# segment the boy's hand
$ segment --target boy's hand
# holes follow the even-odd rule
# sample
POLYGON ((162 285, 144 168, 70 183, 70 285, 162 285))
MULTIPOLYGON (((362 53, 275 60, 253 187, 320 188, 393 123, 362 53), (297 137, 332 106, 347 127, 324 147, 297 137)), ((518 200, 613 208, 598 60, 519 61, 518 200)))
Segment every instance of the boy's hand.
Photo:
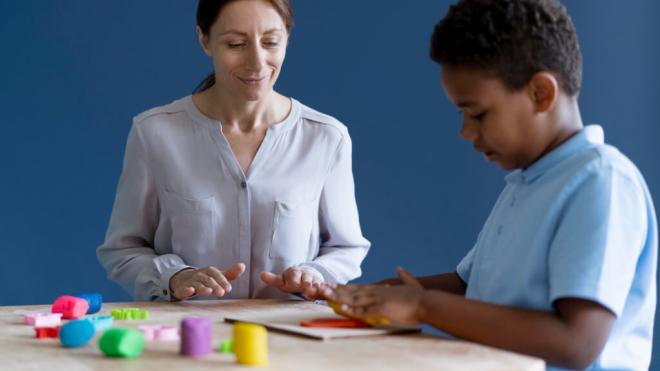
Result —
POLYGON ((424 290, 422 286, 407 272, 401 268, 397 268, 399 279, 405 284, 390 287, 381 285, 349 285, 339 286, 335 289, 324 288, 321 293, 328 299, 341 304, 341 310, 352 316, 360 318, 371 317, 382 317, 401 324, 416 324, 420 322, 420 312, 424 290))
POLYGON ((270 286, 275 287, 282 291, 289 293, 303 293, 308 300, 313 300, 317 298, 320 293, 319 290, 324 284, 324 279, 321 273, 310 267, 293 266, 284 271, 283 273, 278 275, 271 272, 261 272, 260 276, 263 282, 270 286))
POLYGON ((373 283, 374 285, 391 286, 401 285, 404 283, 398 278, 388 278, 373 283))
POLYGON ((209 267, 198 269, 189 268, 179 271, 170 278, 170 291, 176 299, 181 300, 185 299, 194 295, 205 296, 214 296, 221 297, 233 290, 230 282, 241 276, 245 270, 245 265, 242 263, 238 263, 223 272, 215 267, 209 267))

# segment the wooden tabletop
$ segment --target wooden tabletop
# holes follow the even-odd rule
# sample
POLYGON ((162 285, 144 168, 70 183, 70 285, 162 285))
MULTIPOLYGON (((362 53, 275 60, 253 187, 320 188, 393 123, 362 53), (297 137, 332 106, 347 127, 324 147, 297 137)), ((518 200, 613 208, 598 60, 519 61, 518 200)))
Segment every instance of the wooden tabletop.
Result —
MULTIPOLYGON (((545 363, 539 359, 462 341, 444 339, 428 334, 391 335, 360 338, 337 339, 322 341, 269 331, 269 369, 278 370, 449 370, 521 370, 532 371, 545 370, 545 363)), ((133 360, 108 358, 102 355, 97 344, 98 336, 82 348, 64 348, 57 339, 36 339, 32 326, 23 324, 22 313, 50 312, 50 305, 10 306, 0 307, 0 362, 2 370, 62 370, 71 371, 86 370, 131 371, 148 370, 162 371, 169 370, 246 370, 251 368, 237 364, 233 355, 216 353, 197 358, 186 357, 179 354, 179 342, 147 342, 141 356, 133 360)), ((143 324, 165 324, 178 326, 183 317, 191 315, 207 316, 214 320, 213 337, 214 348, 231 336, 231 325, 224 322, 224 318, 233 316, 258 315, 268 311, 289 308, 293 311, 321 311, 324 307, 310 302, 289 302, 277 300, 225 300, 221 301, 189 301, 173 303, 152 302, 136 303, 104 303, 102 311, 97 315, 108 315, 113 308, 136 307, 149 310, 150 318, 144 321, 115 321, 115 326, 134 327, 143 324)))

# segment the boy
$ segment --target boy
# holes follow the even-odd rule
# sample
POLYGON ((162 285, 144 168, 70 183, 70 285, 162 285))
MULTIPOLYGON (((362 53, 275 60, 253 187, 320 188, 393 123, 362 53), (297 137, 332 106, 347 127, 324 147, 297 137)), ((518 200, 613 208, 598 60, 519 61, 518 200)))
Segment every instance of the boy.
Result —
POLYGON ((603 132, 599 126, 583 127, 577 101, 581 80, 581 56, 575 28, 565 9, 557 0, 460 0, 436 26, 432 37, 431 58, 442 66, 441 81, 448 98, 463 114, 462 138, 470 141, 487 159, 512 172, 506 176, 506 185, 474 245, 454 272, 415 279, 399 268, 399 279, 389 280, 390 285, 351 285, 322 289, 324 297, 342 304, 342 309, 355 316, 382 316, 400 323, 427 323, 457 337, 543 358, 553 367, 601 369, 647 369, 650 362, 656 296, 657 221, 646 183, 632 162, 614 148, 603 143, 603 132))

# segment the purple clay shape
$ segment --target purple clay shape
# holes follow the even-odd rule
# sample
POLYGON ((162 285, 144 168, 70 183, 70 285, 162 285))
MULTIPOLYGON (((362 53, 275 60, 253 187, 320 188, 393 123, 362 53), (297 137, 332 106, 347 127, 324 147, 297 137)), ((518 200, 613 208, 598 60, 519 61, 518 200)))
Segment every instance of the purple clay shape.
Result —
POLYGON ((202 356, 212 352, 212 323, 211 319, 204 317, 186 317, 181 322, 181 354, 189 356, 202 356))

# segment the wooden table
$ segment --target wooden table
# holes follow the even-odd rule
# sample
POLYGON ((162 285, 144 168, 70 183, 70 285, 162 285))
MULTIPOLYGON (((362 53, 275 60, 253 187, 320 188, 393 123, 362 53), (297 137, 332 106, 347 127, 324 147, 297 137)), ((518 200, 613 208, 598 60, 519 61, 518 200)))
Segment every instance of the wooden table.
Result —
MULTIPOLYGON (((429 334, 395 335, 320 341, 269 331, 269 345, 270 369, 277 370, 453 370, 545 370, 545 365, 542 360, 467 342, 443 339, 429 334)), ((50 312, 50 305, 0 307, 0 370, 107 370, 111 371, 130 370, 247 370, 252 368, 237 364, 233 355, 216 353, 198 358, 179 356, 179 342, 147 342, 141 357, 132 360, 108 358, 102 355, 97 345, 98 336, 82 348, 63 348, 58 339, 35 339, 33 327, 22 323, 22 313, 50 312)), ((190 315, 208 316, 214 320, 213 338, 214 348, 231 335, 231 325, 222 320, 227 316, 260 314, 270 310, 286 307, 292 310, 321 310, 321 306, 307 302, 290 302, 275 300, 228 300, 224 301, 191 301, 172 303, 105 303, 100 314, 109 314, 111 308, 137 307, 149 310, 150 318, 145 321, 116 321, 114 326, 135 327, 141 324, 161 324, 178 325, 182 317, 190 315)))

